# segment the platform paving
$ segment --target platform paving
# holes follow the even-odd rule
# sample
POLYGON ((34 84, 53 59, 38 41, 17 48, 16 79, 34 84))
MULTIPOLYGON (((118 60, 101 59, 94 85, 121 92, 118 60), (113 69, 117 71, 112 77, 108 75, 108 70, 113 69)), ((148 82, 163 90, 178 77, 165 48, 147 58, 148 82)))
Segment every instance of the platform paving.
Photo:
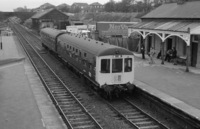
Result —
POLYGON ((134 52, 135 58, 135 82, 136 86, 142 89, 159 98, 163 101, 179 109, 197 119, 200 120, 200 69, 192 67, 189 67, 190 72, 186 72, 186 66, 180 65, 173 65, 173 63, 164 62, 164 65, 161 64, 161 60, 159 59, 154 58, 155 62, 155 64, 149 64, 149 58, 146 54, 146 60, 142 59, 142 58, 141 54, 135 53, 134 52))
POLYGON ((21 47, 16 37, 14 36, 3 36, 2 39, 3 44, 3 48, 0 52, 0 128, 3 129, 67 129, 66 125, 63 122, 60 116, 51 101, 44 87, 35 70, 29 61, 21 47))

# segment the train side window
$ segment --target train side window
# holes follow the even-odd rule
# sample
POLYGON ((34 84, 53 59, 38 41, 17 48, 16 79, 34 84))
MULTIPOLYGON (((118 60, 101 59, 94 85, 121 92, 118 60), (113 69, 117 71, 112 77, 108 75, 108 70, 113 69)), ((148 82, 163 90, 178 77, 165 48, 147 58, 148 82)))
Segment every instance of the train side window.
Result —
POLYGON ((81 57, 81 52, 79 52, 79 56, 81 57))
POLYGON ((67 45, 67 50, 69 47, 69 45, 67 45))
POLYGON ((87 63, 84 59, 83 64, 86 68, 87 64, 87 63))
POLYGON ((117 73, 122 72, 122 61, 123 63, 122 59, 112 59, 112 73, 117 73))
POLYGON ((76 53, 78 53, 78 49, 76 49, 76 53))
POLYGON ((87 57, 87 53, 84 53, 84 57, 87 57))
POLYGON ((71 47, 70 45, 70 49, 71 51, 71 47))
POLYGON ((110 59, 102 59, 101 62, 101 73, 110 73, 110 59))
POLYGON ((88 66, 91 71, 92 69, 92 64, 90 63, 89 62, 88 66))
POLYGON ((124 63, 124 72, 131 72, 132 70, 132 58, 125 58, 124 63))

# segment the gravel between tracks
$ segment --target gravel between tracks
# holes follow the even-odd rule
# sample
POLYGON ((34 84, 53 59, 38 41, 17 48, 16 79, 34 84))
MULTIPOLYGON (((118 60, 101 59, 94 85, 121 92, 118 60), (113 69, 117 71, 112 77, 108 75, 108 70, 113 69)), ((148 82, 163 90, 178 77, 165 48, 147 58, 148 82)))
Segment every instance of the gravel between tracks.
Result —
POLYGON ((44 54, 43 55, 43 56, 48 63, 54 71, 54 72, 60 76, 65 83, 66 85, 70 85, 74 91, 78 94, 83 101, 83 105, 86 106, 90 107, 91 110, 92 108, 92 112, 95 112, 96 117, 102 120, 100 121, 103 122, 105 129, 128 129, 130 128, 128 124, 123 122, 124 121, 120 120, 118 116, 114 116, 117 115, 102 101, 103 99, 101 98, 90 89, 84 84, 81 84, 80 78, 79 78, 65 67, 64 65, 57 60, 53 56, 48 53, 44 54))

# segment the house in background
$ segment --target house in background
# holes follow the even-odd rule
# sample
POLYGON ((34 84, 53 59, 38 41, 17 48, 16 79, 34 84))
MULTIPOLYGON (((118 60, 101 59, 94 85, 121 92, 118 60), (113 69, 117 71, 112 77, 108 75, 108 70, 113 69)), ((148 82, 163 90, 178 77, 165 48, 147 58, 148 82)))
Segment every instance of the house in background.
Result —
POLYGON ((76 2, 71 5, 71 10, 73 10, 75 12, 80 12, 85 13, 83 12, 88 12, 88 4, 86 3, 76 3, 76 2))
MULTIPOLYGON (((146 53, 150 52, 150 47, 154 47, 157 52, 162 51, 163 57, 168 49, 175 47, 177 51, 178 59, 186 60, 186 69, 188 72, 188 65, 200 68, 200 7, 200 1, 193 1, 187 2, 179 0, 177 3, 170 3, 164 4, 155 9, 149 13, 142 17, 142 22, 139 23, 130 27, 129 27, 128 31, 129 35, 136 32, 141 35, 141 38, 139 47, 141 47, 141 44, 144 44, 146 53)), ((164 64, 164 57, 162 59, 162 64, 164 64)))
POLYGON ((89 5, 89 12, 97 12, 95 13, 102 12, 104 9, 104 5, 101 4, 97 2, 95 2, 89 5))
POLYGON ((40 30, 42 28, 49 27, 59 29, 65 29, 67 25, 71 24, 69 22, 69 16, 68 16, 60 11, 54 8, 49 9, 44 11, 41 11, 37 13, 31 17, 32 21, 32 28, 38 30, 40 30))

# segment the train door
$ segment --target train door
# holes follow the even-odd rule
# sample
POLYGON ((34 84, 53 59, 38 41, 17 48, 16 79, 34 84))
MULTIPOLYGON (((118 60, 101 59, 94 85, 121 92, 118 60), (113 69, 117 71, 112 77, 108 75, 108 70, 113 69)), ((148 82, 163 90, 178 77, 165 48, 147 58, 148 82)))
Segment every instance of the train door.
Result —
POLYGON ((100 85, 109 84, 110 84, 111 76, 111 56, 103 56, 101 57, 97 57, 96 60, 96 80, 100 85))

